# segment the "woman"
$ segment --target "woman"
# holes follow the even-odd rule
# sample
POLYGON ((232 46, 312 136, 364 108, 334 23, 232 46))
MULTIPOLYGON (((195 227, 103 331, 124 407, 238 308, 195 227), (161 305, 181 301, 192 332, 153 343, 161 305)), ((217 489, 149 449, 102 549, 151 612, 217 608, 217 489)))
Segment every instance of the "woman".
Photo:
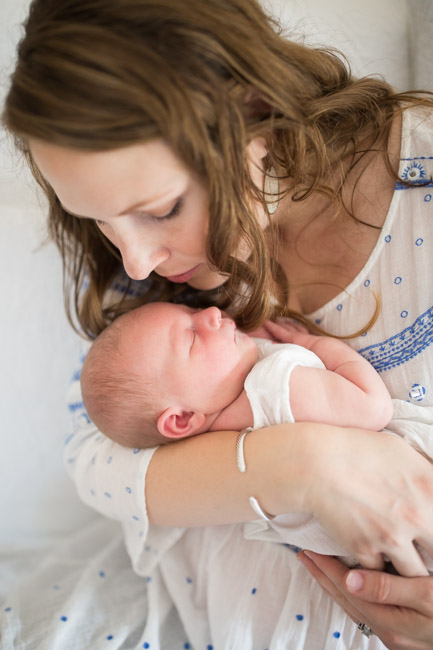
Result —
MULTIPOLYGON (((15 134, 50 202, 50 228, 65 261, 80 328, 92 338, 120 313, 149 300, 168 299, 200 304, 216 302, 230 311, 244 330, 251 331, 277 315, 294 316, 314 330, 341 336, 380 364, 392 396, 406 402, 410 381, 428 405, 430 323, 431 295, 416 270, 429 274, 432 256, 426 233, 419 231, 429 205, 432 99, 424 95, 397 94, 382 80, 354 79, 333 52, 311 50, 282 38, 254 0, 73 0, 36 0, 32 6, 4 114, 6 126, 15 134), (419 256, 404 267, 416 276, 412 282, 393 268, 401 249, 410 238, 419 256), (388 351, 410 337, 411 349, 402 348, 398 365, 388 351), (392 286, 403 290, 397 301, 383 280, 392 274, 392 286), (132 282, 118 277, 122 264, 132 282)), ((247 472, 239 474, 235 461, 236 431, 202 436, 148 453, 119 448, 89 427, 79 428, 66 453, 81 497, 106 515, 121 520, 135 570, 149 579, 149 613, 143 647, 159 647, 162 612, 174 602, 193 647, 250 649, 271 648, 354 648, 433 648, 433 587, 413 542, 433 551, 433 478, 429 463, 399 438, 385 434, 304 424, 252 431, 245 441, 247 472), (313 512, 342 546, 369 570, 349 573, 336 559, 300 554, 301 564, 286 546, 246 539, 248 522, 256 518, 248 502, 253 494, 266 513, 313 512), (385 554, 393 563, 403 577, 383 573, 385 554), (199 583, 204 570, 210 586, 204 592, 199 583)))

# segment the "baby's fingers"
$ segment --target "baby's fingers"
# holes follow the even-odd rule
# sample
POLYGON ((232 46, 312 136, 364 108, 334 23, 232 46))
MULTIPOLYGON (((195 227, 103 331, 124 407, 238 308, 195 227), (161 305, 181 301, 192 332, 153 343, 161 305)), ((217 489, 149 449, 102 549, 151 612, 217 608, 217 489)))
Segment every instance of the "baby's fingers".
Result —
POLYGON ((287 329, 303 333, 309 333, 308 329, 304 325, 297 321, 293 319, 283 318, 277 318, 274 324, 280 325, 286 329, 287 329))
POLYGON ((286 343, 290 343, 292 339, 292 335, 300 331, 293 325, 293 321, 286 321, 285 324, 280 323, 276 323, 272 321, 267 321, 264 326, 274 339, 280 342, 286 343))

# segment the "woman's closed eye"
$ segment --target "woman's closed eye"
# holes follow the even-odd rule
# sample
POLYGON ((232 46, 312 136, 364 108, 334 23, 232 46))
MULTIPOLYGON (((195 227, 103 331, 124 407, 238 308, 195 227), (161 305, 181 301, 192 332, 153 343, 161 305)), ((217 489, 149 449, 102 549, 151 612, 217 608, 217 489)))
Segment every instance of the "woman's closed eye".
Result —
MULTIPOLYGON (((170 211, 170 212, 165 215, 158 216, 154 215, 150 215, 154 220, 158 221, 162 221, 171 219, 179 215, 182 209, 183 205, 183 199, 180 198, 175 204, 171 210, 170 211)), ((144 217, 146 213, 143 213, 144 217)))
MULTIPOLYGON (((182 209, 183 203, 183 199, 179 199, 170 211, 170 212, 165 215, 158 216, 149 214, 144 212, 140 213, 139 211, 137 214, 139 216, 150 218, 155 221, 162 221, 171 219, 179 215, 182 209)), ((99 219, 95 219, 95 222, 99 228, 103 227, 108 224, 104 221, 99 219)))

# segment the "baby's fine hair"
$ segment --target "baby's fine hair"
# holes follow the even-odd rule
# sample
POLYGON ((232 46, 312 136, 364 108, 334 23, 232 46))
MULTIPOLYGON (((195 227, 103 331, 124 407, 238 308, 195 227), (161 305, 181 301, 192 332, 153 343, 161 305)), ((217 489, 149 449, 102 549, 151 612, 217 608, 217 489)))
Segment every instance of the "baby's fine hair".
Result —
POLYGON ((95 339, 85 359, 81 375, 81 383, 84 405, 91 420, 103 434, 122 445, 135 448, 148 448, 166 443, 167 439, 159 433, 156 422, 159 415, 156 411, 157 397, 152 376, 144 376, 130 368, 122 353, 122 337, 127 336, 128 322, 136 316, 133 311, 118 318, 95 339))

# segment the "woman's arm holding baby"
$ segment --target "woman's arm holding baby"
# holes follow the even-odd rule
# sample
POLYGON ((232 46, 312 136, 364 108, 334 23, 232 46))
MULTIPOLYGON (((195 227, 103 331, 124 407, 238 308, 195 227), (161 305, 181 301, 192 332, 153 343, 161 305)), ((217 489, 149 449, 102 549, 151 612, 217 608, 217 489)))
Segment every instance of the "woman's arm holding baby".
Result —
POLYGON ((265 511, 275 515, 291 512, 311 512, 320 520, 328 533, 366 568, 383 568, 383 555, 388 556, 401 575, 426 575, 426 570, 413 544, 414 539, 432 552, 433 548, 433 527, 431 513, 433 497, 433 479, 431 465, 399 437, 365 430, 340 428, 316 423, 296 423, 255 430, 245 440, 246 473, 240 473, 236 464, 236 432, 218 432, 196 436, 159 448, 152 457, 147 474, 146 499, 150 521, 157 525, 196 526, 230 523, 253 520, 256 516, 249 506, 249 496, 256 497, 265 511))

